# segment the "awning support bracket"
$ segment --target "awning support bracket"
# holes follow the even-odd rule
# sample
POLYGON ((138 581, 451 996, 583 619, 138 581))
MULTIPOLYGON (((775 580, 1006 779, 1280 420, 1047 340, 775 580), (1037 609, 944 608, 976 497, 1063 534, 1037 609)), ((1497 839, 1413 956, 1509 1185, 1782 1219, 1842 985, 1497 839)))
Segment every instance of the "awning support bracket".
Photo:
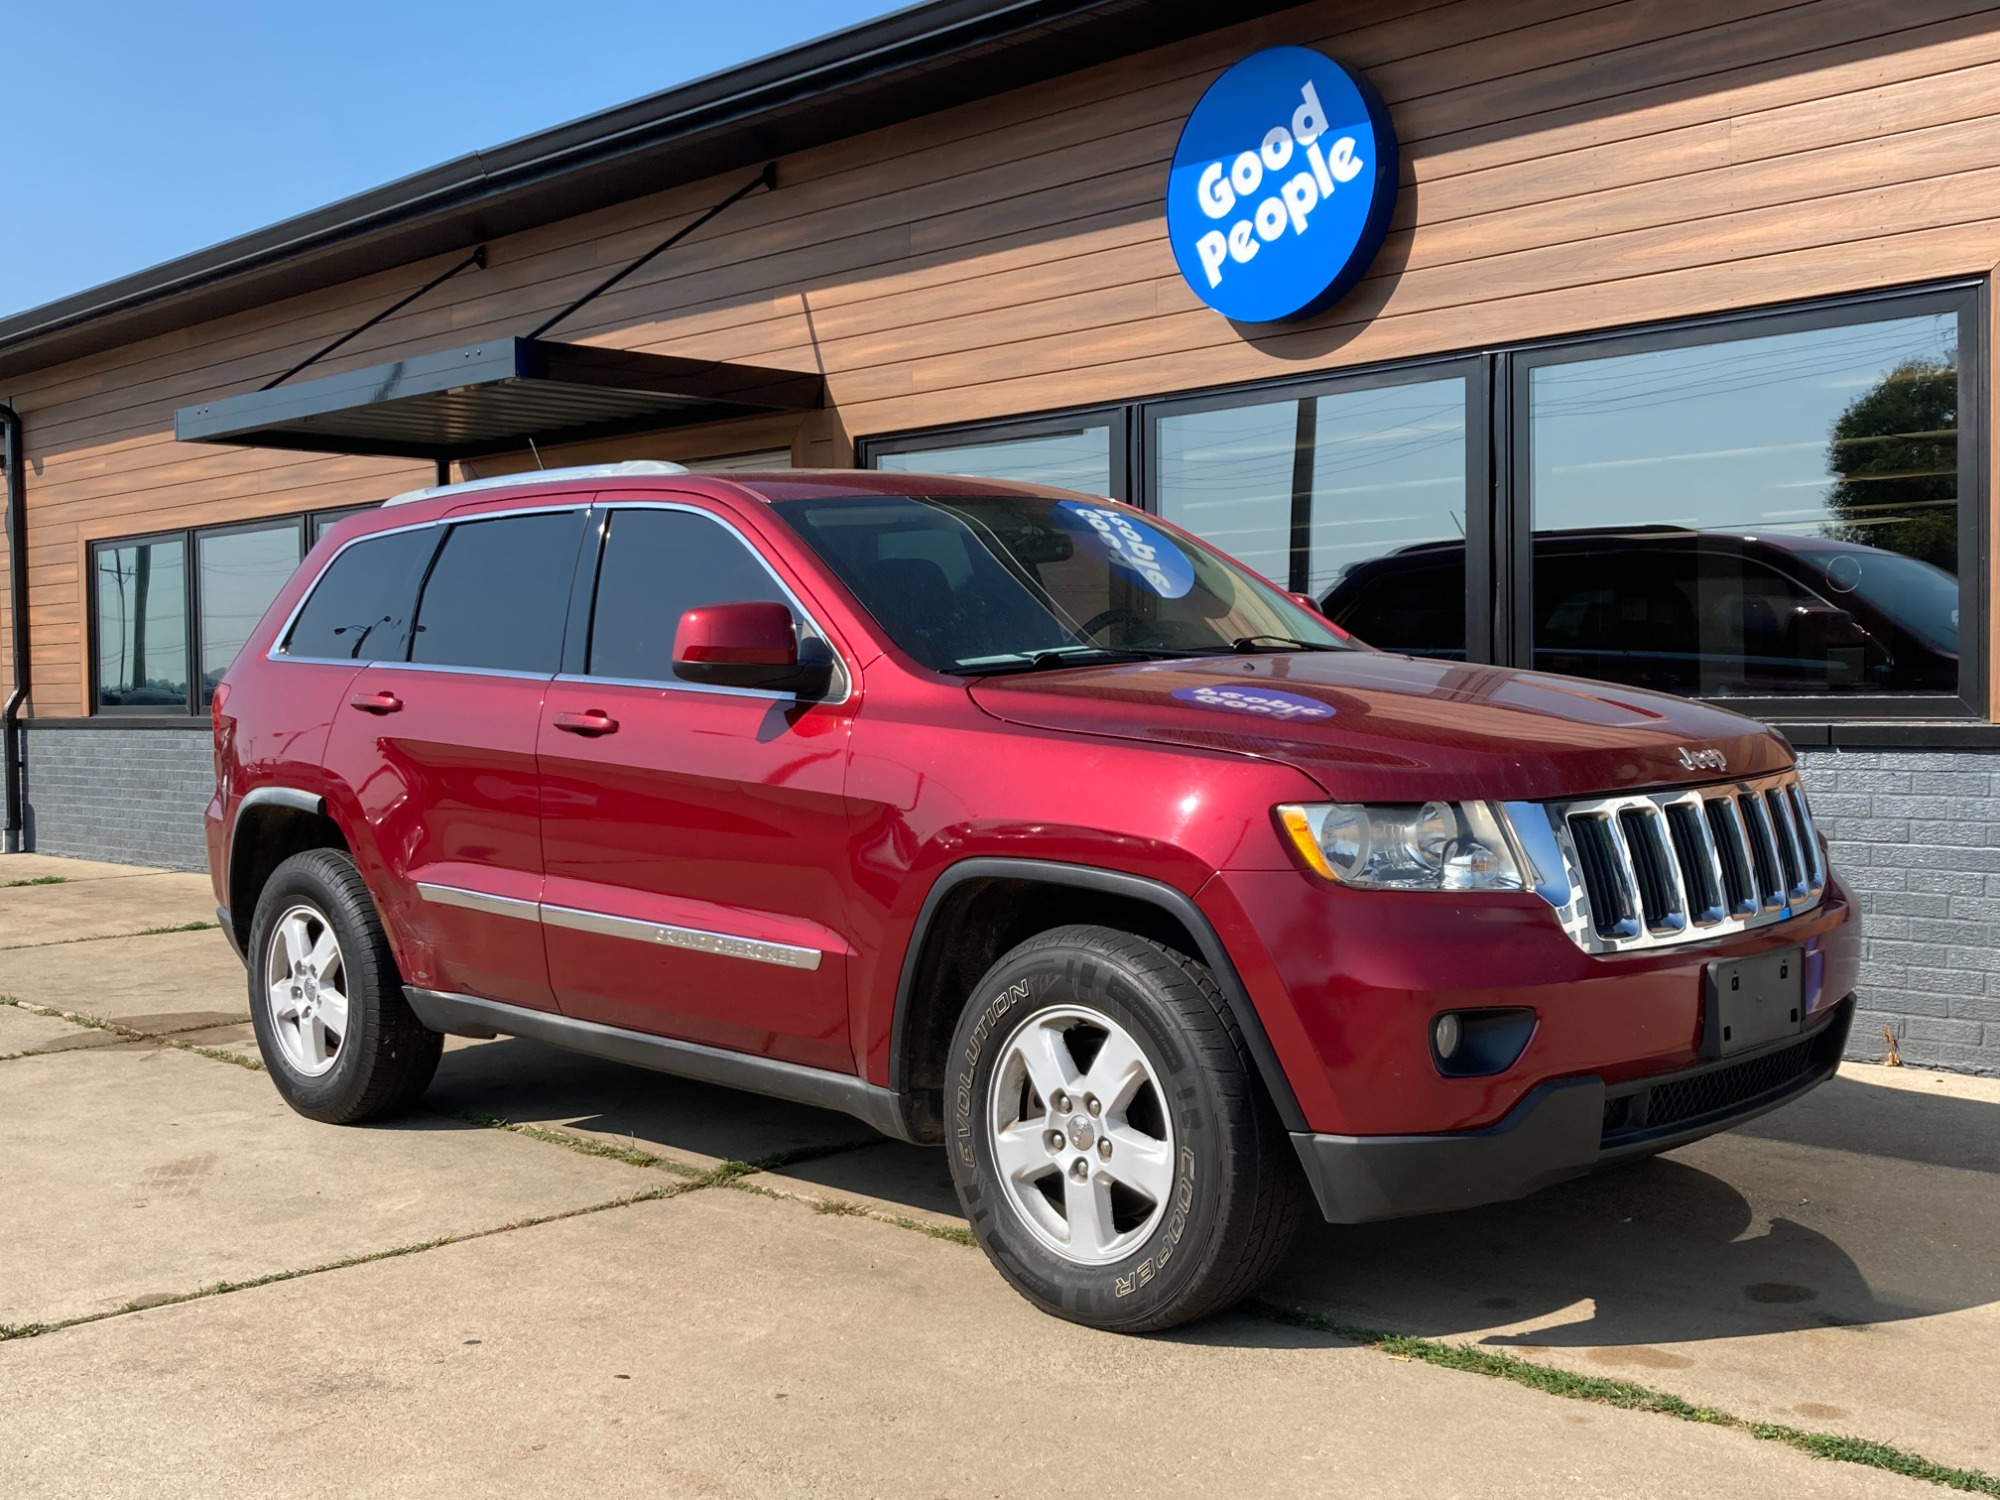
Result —
POLYGON ((760 188, 774 189, 777 181, 776 162, 768 162, 757 176, 655 246, 543 322, 526 336, 530 339, 540 339, 549 329, 565 320, 584 306, 612 288, 736 203, 760 188))
POLYGON ((487 262, 486 247, 482 244, 464 259, 358 326, 293 366, 261 387, 265 391, 270 390, 346 344, 370 328, 389 318, 460 272, 471 267, 485 268, 487 262))

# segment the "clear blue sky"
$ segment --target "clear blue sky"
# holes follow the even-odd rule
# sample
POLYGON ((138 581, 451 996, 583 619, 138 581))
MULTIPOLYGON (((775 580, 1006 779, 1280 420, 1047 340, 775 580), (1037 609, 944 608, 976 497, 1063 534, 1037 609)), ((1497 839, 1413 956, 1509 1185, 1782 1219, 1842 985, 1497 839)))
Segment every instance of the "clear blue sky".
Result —
POLYGON ((39 305, 452 158, 674 85, 899 8, 892 0, 407 0, 14 0, 0 34, 0 137, 10 149, 0 204, 0 316, 39 305))

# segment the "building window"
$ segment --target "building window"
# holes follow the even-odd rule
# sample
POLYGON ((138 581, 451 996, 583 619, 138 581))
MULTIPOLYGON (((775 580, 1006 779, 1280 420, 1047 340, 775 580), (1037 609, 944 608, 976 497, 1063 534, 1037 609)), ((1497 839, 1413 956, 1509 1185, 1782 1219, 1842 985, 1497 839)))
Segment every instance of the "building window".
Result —
POLYGON ((92 578, 96 597, 98 707, 103 710, 186 711, 189 685, 187 542, 182 534, 99 546, 94 551, 92 578))
POLYGON ((214 688, 301 559, 305 540, 351 511, 311 513, 249 523, 95 542, 91 545, 90 610, 92 623, 93 711, 106 714, 196 714, 206 712, 214 688))
POLYGON ((1983 714, 1986 708, 1984 537, 1986 525, 1984 283, 1858 297, 1173 399, 1012 423, 862 441, 864 465, 1027 479, 1129 499, 1211 541, 1274 581, 1315 598, 1336 622, 1387 651, 1529 667, 1721 701, 1744 712, 1792 721, 1983 714))
POLYGON ((1957 696, 1961 687, 1960 568, 1970 507, 1961 507, 1961 307, 1943 304, 1891 316, 1848 315, 1792 327, 1745 324, 1722 338, 1538 355, 1525 362, 1526 427, 1523 484, 1531 550, 1515 613, 1536 667, 1688 695, 1725 699, 1957 696))
POLYGON ((1370 590, 1363 608, 1372 642, 1386 649, 1462 660, 1467 652, 1465 548, 1473 468, 1467 461, 1468 402, 1477 372, 1427 372, 1322 387, 1278 400, 1199 401, 1162 407, 1151 415, 1149 496, 1152 508, 1296 593, 1319 599, 1352 578, 1367 578, 1369 563, 1392 556, 1400 560, 1396 587, 1370 590))
POLYGON ((995 424, 973 429, 953 429, 867 444, 863 454, 864 466, 887 471, 939 473, 1047 485, 1093 495, 1129 499, 1126 456, 1127 416, 1122 411, 1086 413, 1053 421, 995 424))
POLYGON ((196 544, 197 566, 196 591, 201 665, 199 708, 207 707, 218 682, 301 559, 300 523, 295 519, 275 523, 198 532, 196 544))

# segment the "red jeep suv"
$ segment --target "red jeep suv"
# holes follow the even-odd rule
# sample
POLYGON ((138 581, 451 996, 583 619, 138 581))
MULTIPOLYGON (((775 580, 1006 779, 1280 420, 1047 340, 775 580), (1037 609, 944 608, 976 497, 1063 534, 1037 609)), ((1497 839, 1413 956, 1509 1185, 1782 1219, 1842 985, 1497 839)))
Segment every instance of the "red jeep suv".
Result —
POLYGON ((1023 485, 873 472, 706 477, 639 462, 419 491, 331 529, 285 588, 214 695, 217 788, 206 826, 222 924, 245 957, 261 1053, 287 1102, 314 1120, 352 1122, 412 1105, 434 1075, 443 1034, 516 1036, 851 1113, 893 1137, 945 1146, 966 1215, 1002 1275, 1049 1312, 1112 1329, 1156 1330, 1209 1312, 1250 1290, 1282 1254, 1308 1192, 1327 1219, 1347 1223, 1486 1203, 1701 1137, 1796 1097, 1835 1072, 1853 1007, 1859 925, 1832 874, 1784 741, 1720 708, 1554 676, 1380 654, 1191 536, 1126 505, 1023 485))

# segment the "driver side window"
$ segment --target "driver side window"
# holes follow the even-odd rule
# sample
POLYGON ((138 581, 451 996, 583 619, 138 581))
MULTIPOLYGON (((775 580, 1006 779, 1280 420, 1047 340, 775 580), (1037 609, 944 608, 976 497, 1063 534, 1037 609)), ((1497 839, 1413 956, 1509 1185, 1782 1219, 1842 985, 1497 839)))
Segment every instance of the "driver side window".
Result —
POLYGON ((768 570, 744 542, 720 522, 688 510, 626 509, 613 511, 599 567, 585 669, 589 676, 663 683, 675 682, 672 661, 674 636, 682 614, 689 609, 726 602, 757 601, 791 603, 768 570))

